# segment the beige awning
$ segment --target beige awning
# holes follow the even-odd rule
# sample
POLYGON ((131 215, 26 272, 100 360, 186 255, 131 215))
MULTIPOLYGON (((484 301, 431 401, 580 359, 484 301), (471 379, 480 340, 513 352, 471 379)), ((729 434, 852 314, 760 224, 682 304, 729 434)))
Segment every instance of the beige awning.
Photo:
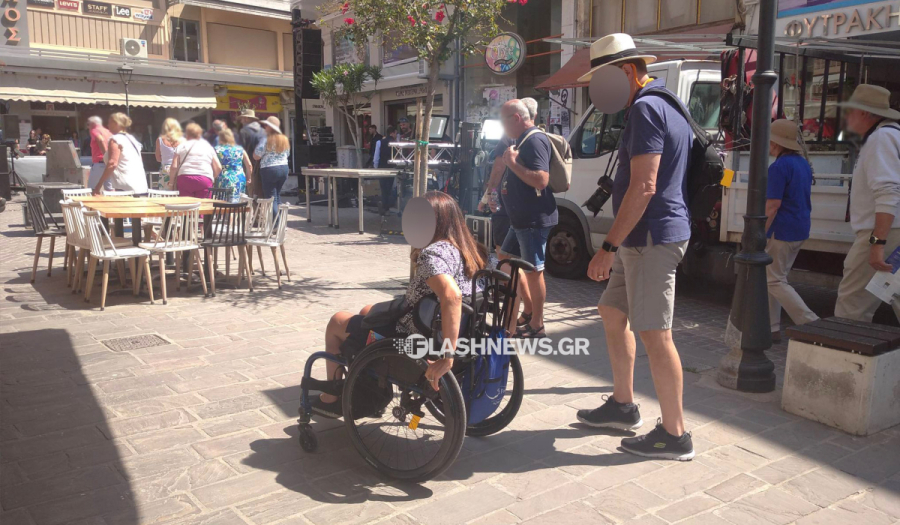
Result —
MULTIPOLYGON (((4 74, 0 83, 0 100, 52 103, 98 104, 125 105, 124 85, 117 82, 87 80, 12 74, 4 74)), ((131 83, 129 87, 128 101, 131 106, 140 107, 181 108, 215 108, 217 104, 213 86, 169 85, 146 83, 131 83)))

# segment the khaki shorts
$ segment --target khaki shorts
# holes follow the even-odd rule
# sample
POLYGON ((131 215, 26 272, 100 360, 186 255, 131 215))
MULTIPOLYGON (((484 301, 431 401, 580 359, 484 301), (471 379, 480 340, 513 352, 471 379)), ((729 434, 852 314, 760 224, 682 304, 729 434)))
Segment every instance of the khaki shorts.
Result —
POLYGON ((622 247, 617 251, 612 268, 613 272, 598 305, 612 307, 627 314, 632 330, 636 332, 671 329, 673 320, 676 270, 686 251, 688 241, 652 245, 648 236, 647 246, 634 248, 622 247))

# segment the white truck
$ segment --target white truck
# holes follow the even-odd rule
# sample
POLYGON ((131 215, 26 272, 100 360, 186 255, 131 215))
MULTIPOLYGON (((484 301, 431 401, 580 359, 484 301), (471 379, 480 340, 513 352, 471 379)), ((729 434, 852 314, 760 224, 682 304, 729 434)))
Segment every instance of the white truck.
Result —
MULTIPOLYGON (((611 161, 623 123, 624 111, 606 116, 591 106, 568 138, 574 154, 572 182, 569 191, 555 195, 559 211, 559 224, 550 233, 547 250, 547 269, 551 275, 567 278, 584 277, 589 259, 602 243, 613 221, 611 198, 596 216, 582 205, 597 190, 597 182, 611 161)), ((846 153, 813 153, 810 158, 815 174, 815 183, 812 189, 812 231, 803 249, 815 253, 798 259, 797 268, 805 265, 818 274, 820 284, 822 275, 840 276, 841 262, 854 238, 845 217, 848 197, 848 185, 850 164, 846 153)), ((708 217, 692 217, 693 231, 692 242, 682 264, 682 271, 690 275, 699 275, 725 284, 734 281, 733 257, 740 243, 746 206, 749 154, 741 151, 734 180, 730 187, 722 189, 721 201, 708 217)), ((652 64, 648 67, 651 76, 665 79, 667 87, 683 100, 697 123, 716 135, 721 87, 719 62, 678 60, 652 64)), ((734 166, 733 152, 726 157, 726 169, 734 166)))

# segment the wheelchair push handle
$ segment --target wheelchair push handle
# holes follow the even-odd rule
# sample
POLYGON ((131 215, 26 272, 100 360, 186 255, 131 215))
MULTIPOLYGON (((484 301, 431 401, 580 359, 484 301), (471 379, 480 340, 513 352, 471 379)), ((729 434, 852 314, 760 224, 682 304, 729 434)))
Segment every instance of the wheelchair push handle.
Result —
POLYGON ((506 264, 517 270, 523 270, 527 272, 533 272, 536 270, 535 266, 528 262, 524 260, 516 258, 511 259, 505 259, 498 262, 498 268, 506 264))

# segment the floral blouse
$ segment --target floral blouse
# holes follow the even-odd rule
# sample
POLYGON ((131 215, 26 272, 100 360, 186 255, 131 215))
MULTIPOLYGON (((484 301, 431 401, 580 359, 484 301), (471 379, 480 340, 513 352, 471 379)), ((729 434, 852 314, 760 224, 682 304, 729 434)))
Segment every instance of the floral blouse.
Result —
POLYGON ((272 167, 273 166, 288 165, 288 158, 290 150, 288 149, 281 153, 279 153, 272 151, 266 151, 267 140, 264 137, 258 144, 254 152, 254 154, 260 157, 260 168, 272 167))
MULTIPOLYGON (((409 285, 406 294, 408 304, 415 305, 421 298, 434 293, 426 281, 433 276, 445 274, 451 276, 460 288, 463 297, 469 297, 472 292, 472 281, 465 275, 463 259, 459 250, 453 245, 446 241, 438 241, 422 249, 418 257, 416 273, 409 285)), ((413 322, 413 314, 409 313, 401 318, 397 325, 397 332, 408 334, 419 333, 413 322)))

